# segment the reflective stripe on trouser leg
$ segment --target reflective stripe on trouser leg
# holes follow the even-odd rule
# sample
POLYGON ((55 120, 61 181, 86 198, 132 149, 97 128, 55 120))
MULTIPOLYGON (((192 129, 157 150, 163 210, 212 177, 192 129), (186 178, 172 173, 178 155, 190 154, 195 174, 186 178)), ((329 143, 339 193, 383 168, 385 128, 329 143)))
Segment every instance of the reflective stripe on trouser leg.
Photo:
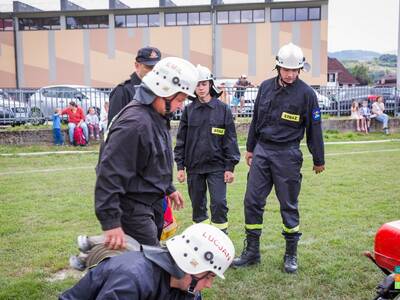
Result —
POLYGON ((302 176, 300 172, 303 160, 301 151, 297 148, 288 148, 290 149, 274 150, 268 150, 271 158, 271 166, 273 182, 274 182, 275 192, 280 204, 280 209, 282 220, 284 227, 284 233, 294 233, 299 231, 299 222, 298 199, 299 192, 300 192, 302 176))
POLYGON ((211 221, 214 225, 220 229, 226 229, 228 226, 228 218, 227 220, 228 209, 226 197, 226 184, 224 181, 224 171, 208 173, 207 172, 206 177, 208 188, 210 195, 210 203, 211 221))
POLYGON ((193 224, 201 223, 206 224, 210 224, 211 223, 210 218, 209 220, 208 218, 200 222, 194 222, 193 220, 193 224))
POLYGON ((266 203, 266 199, 271 191, 273 183, 271 174, 269 158, 265 155, 265 151, 261 145, 257 144, 254 150, 252 163, 248 175, 247 186, 244 200, 245 216, 245 229, 262 229, 264 208, 266 203))
POLYGON ((297 226, 293 228, 290 228, 286 227, 283 223, 282 227, 283 225, 283 232, 291 234, 291 233, 295 233, 299 232, 299 230, 300 226, 297 226))
POLYGON ((192 206, 192 219, 194 223, 200 223, 204 221, 209 219, 207 212, 207 200, 206 193, 207 189, 206 184, 206 175, 200 174, 193 174, 187 173, 188 192, 191 200, 192 206))

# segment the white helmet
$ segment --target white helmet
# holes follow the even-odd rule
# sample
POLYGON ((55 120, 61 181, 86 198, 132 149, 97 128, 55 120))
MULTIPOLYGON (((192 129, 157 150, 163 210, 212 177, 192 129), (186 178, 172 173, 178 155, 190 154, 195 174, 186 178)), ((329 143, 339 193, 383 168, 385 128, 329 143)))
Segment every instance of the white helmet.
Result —
POLYGON ((292 69, 301 69, 304 67, 305 63, 305 58, 303 54, 303 52, 300 47, 296 46, 292 42, 281 47, 276 58, 276 66, 285 67, 283 68, 292 69))
POLYGON ((152 92, 161 97, 168 97, 180 92, 184 93, 190 96, 194 97, 194 91, 197 85, 198 73, 197 69, 189 61, 176 57, 168 57, 159 61, 150 72, 146 74, 142 80, 145 85, 152 90, 152 92))
POLYGON ((211 225, 202 223, 198 223, 189 227, 180 235, 174 237, 166 242, 166 245, 171 255, 178 266, 181 269, 188 274, 197 274, 208 271, 212 272, 224 280, 225 278, 223 274, 229 267, 233 260, 235 252, 233 243, 226 234, 219 229, 211 225))
POLYGON ((213 97, 218 97, 223 93, 215 86, 214 77, 211 72, 208 68, 199 64, 198 64, 196 68, 197 68, 199 76, 198 78, 198 82, 207 81, 211 81, 210 91, 210 95, 213 97))

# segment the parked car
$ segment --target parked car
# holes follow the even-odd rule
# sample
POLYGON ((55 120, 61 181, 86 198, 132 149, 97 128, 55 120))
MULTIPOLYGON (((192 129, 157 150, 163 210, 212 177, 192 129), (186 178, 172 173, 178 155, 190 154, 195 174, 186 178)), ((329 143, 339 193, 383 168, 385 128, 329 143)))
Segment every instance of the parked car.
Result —
POLYGON ((400 111, 400 93, 395 91, 397 90, 393 87, 380 86, 376 86, 371 89, 371 96, 383 96, 383 98, 385 105, 385 112, 391 113, 397 115, 400 111))
POLYGON ((317 97, 318 101, 318 106, 319 104, 320 109, 325 110, 327 110, 331 108, 332 102, 328 97, 319 93, 318 91, 314 90, 315 93, 317 97))
POLYGON ((87 86, 73 85, 56 85, 50 86, 42 87, 29 97, 28 104, 33 114, 36 118, 40 118, 50 120, 54 112, 55 108, 59 108, 63 109, 67 107, 72 100, 82 107, 86 114, 88 111, 89 107, 93 106, 98 114, 100 114, 101 107, 103 106, 105 101, 109 98, 109 94, 87 86))
POLYGON ((13 125, 15 120, 15 115, 12 111, 12 110, 6 107, 4 107, 0 106, 0 125, 13 125))

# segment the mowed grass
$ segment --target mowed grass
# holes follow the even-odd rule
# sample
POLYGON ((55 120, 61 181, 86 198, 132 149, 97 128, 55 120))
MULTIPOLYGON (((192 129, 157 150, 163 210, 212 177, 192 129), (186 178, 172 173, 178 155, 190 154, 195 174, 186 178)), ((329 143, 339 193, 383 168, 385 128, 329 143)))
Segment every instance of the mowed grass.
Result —
MULTIPOLYGON (((382 273, 361 254, 365 250, 373 250, 374 234, 383 223, 400 218, 400 141, 391 141, 384 143, 326 145, 326 172, 316 176, 312 171, 312 161, 307 149, 303 146, 304 159, 302 188, 300 197, 301 229, 303 234, 299 247, 299 271, 297 275, 288 275, 282 272, 282 258, 284 251, 284 240, 281 234, 281 220, 278 201, 272 191, 265 208, 263 233, 261 245, 262 263, 254 267, 237 270, 228 270, 225 281, 215 279, 214 288, 203 293, 206 299, 373 299, 375 285, 383 278, 382 273)), ((59 271, 68 268, 68 256, 78 253, 75 243, 76 236, 80 234, 96 235, 102 232, 93 210, 94 170, 98 157, 97 153, 37 156, 0 156, 0 299, 55 299, 59 293, 72 286, 78 280, 70 277, 59 280, 54 280, 59 271)), ((243 200, 248 169, 243 159, 235 170, 236 181, 228 187, 229 215, 229 234, 235 244, 237 255, 242 249, 244 234, 243 200)), ((183 192, 186 200, 186 209, 175 213, 181 230, 191 224, 191 211, 186 184, 176 184, 177 188, 183 192)), ((380 134, 365 136, 354 134, 349 136, 329 131, 325 136, 326 141, 373 139, 385 138, 380 134)), ((40 146, 24 147, 2 146, 0 153, 11 153, 47 151, 60 148, 40 146)), ((240 137, 241 151, 244 155, 245 137, 240 137)), ((61 150, 77 150, 70 147, 61 150)))

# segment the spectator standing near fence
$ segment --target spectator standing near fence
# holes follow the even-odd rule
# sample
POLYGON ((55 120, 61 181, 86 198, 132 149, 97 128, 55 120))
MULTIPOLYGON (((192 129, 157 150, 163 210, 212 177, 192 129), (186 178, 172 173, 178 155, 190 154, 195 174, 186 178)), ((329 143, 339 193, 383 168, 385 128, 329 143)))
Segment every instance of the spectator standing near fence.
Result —
POLYGON ((87 125, 85 122, 85 115, 82 108, 77 105, 75 101, 71 101, 66 109, 62 110, 62 115, 67 115, 68 117, 68 123, 69 137, 71 145, 73 145, 74 141, 74 137, 73 139, 75 127, 81 127, 83 131, 86 141, 87 143, 89 140, 89 134, 87 125))
POLYGON ((240 257, 236 258, 232 264, 236 267, 243 267, 260 262, 260 238, 263 225, 263 215, 267 197, 274 186, 276 195, 280 204, 280 210, 283 224, 282 233, 286 241, 286 250, 284 256, 284 271, 290 273, 296 272, 298 267, 297 258, 297 246, 301 235, 298 205, 298 196, 300 192, 302 175, 301 170, 303 159, 300 149, 300 142, 303 138, 306 130, 308 148, 313 157, 313 169, 317 174, 324 171, 324 149, 321 125, 321 114, 318 104, 317 97, 313 89, 304 82, 298 78, 301 70, 306 67, 305 58, 301 49, 296 45, 289 43, 280 49, 276 58, 276 67, 278 76, 265 81, 261 84, 256 98, 254 113, 249 132, 246 146, 247 152, 245 157, 247 163, 250 167, 244 201, 246 240, 246 244, 240 257))
POLYGON ((114 88, 110 94, 110 102, 108 116, 108 123, 110 123, 113 117, 119 113, 133 98, 135 94, 135 87, 141 84, 142 79, 148 72, 152 70, 155 64, 161 60, 161 54, 158 48, 152 47, 145 47, 138 50, 134 65, 135 67, 135 72, 131 76, 131 78, 121 83, 114 88))
POLYGON ((89 129, 89 132, 90 138, 98 140, 100 139, 100 135, 99 118, 97 115, 95 110, 94 107, 90 107, 89 109, 89 113, 86 117, 86 122, 89 129))
POLYGON ((63 145, 64 143, 63 134, 62 136, 61 127, 61 109, 57 108, 54 113, 52 119, 52 126, 53 130, 54 144, 57 145, 63 145))
POLYGON ((388 115, 384 113, 385 107, 382 96, 378 96, 376 100, 378 100, 372 104, 372 112, 375 116, 375 120, 383 124, 383 130, 385 134, 389 134, 388 124, 389 118, 389 116, 388 115))
POLYGON ((146 74, 141 85, 137 88, 134 98, 118 115, 109 125, 109 129, 99 156, 99 161, 96 169, 97 177, 95 188, 95 212, 104 232, 106 245, 112 249, 124 248, 126 243, 124 233, 134 238, 140 243, 148 245, 158 245, 163 227, 163 216, 162 205, 164 197, 168 196, 175 209, 183 208, 183 199, 181 195, 175 188, 172 181, 173 158, 171 137, 169 131, 169 119, 176 110, 182 108, 184 102, 188 96, 193 96, 198 77, 198 70, 189 62, 177 57, 168 57, 157 63, 152 71, 146 74))
MULTIPOLYGON (((254 86, 251 82, 247 80, 247 76, 246 74, 242 74, 241 76, 235 84, 234 87, 236 90, 234 96, 235 98, 239 99, 240 107, 239 113, 243 113, 244 103, 245 102, 244 95, 247 88, 254 87, 254 86)), ((237 113, 237 103, 234 107, 234 113, 237 113)), ((239 102, 237 101, 237 99, 235 103, 239 102)))
POLYGON ((227 105, 218 100, 220 92, 215 86, 211 71, 204 66, 198 65, 199 76, 197 86, 195 91, 196 97, 184 110, 180 121, 174 153, 178 170, 177 178, 180 183, 186 180, 185 170, 187 174, 188 191, 192 204, 192 219, 194 223, 210 222, 207 211, 207 186, 210 194, 211 224, 226 232, 228 227, 228 220, 227 216, 228 210, 226 195, 226 184, 234 181, 234 168, 241 158, 237 142, 236 131, 231 111, 227 105))

